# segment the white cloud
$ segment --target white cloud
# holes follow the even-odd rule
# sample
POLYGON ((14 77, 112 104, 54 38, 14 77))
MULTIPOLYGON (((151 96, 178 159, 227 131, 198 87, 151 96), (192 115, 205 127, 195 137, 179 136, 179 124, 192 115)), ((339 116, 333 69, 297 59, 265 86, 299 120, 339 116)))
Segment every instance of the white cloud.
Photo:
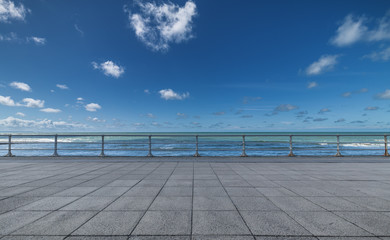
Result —
POLYGON ((145 88, 144 93, 149 94, 150 94, 150 92, 147 88, 146 90, 145 88))
POLYGON ((33 120, 26 120, 12 117, 8 117, 4 119, 0 119, 0 126, 4 128, 15 129, 29 129, 33 130, 38 129, 50 129, 59 128, 63 129, 82 128, 87 128, 88 126, 83 124, 77 123, 70 123, 63 121, 54 121, 46 119, 37 121, 33 120))
POLYGON ((350 15, 346 16, 342 24, 338 27, 336 35, 331 39, 331 43, 337 46, 341 47, 353 44, 354 43, 361 40, 364 36, 366 34, 367 28, 365 25, 365 18, 363 17, 359 17, 357 18, 350 14, 350 15))
POLYGON ((99 69, 107 76, 111 76, 117 78, 124 74, 124 68, 118 65, 111 61, 107 61, 99 64, 95 62, 92 62, 92 67, 93 65, 94 69, 99 69))
POLYGON ((166 100, 182 100, 189 97, 189 93, 187 92, 182 94, 174 92, 172 89, 163 89, 159 91, 160 95, 160 97, 166 100))
POLYGON ((26 40, 31 41, 37 45, 45 45, 46 43, 46 39, 44 38, 32 36, 33 37, 30 37, 26 40))
POLYGON ((314 88, 318 86, 318 83, 314 81, 313 82, 309 82, 307 86, 308 89, 314 88))
POLYGON ((17 112, 15 115, 22 117, 25 117, 25 114, 21 112, 17 112))
POLYGON ((48 108, 43 108, 45 109, 40 109, 40 111, 47 113, 58 113, 62 111, 60 109, 48 108))
POLYGON ((56 88, 57 87, 61 89, 65 90, 69 89, 67 85, 63 84, 56 84, 56 88))
POLYGON ((77 100, 78 101, 82 101, 85 100, 81 97, 78 97, 77 100))
POLYGON ((21 101, 24 102, 24 106, 23 104, 22 106, 33 108, 43 108, 44 106, 44 102, 46 101, 42 100, 29 98, 25 98, 21 101))
POLYGON ((390 40, 390 11, 388 11, 383 18, 377 19, 371 28, 367 26, 369 21, 364 16, 356 17, 351 14, 347 15, 341 24, 338 28, 335 36, 330 39, 331 43, 337 46, 341 47, 348 46, 360 41, 373 42, 381 41, 390 40))
POLYGON ((306 74, 309 75, 317 75, 330 70, 337 64, 337 58, 340 56, 338 55, 322 55, 319 60, 311 64, 306 70, 306 74))
POLYGON ((389 47, 379 51, 380 52, 375 51, 370 54, 363 56, 363 58, 368 58, 374 61, 378 61, 383 60, 381 61, 386 61, 390 59, 390 47, 389 47))
POLYGON ((149 113, 145 114, 146 117, 151 118, 156 118, 156 116, 155 115, 151 113, 149 113))
POLYGON ((390 99, 390 89, 386 89, 384 92, 380 93, 379 92, 376 96, 376 98, 383 99, 390 99))
POLYGON ((77 31, 82 35, 80 36, 84 36, 84 30, 83 32, 77 24, 74 24, 75 30, 77 31))
POLYGON ((367 107, 363 110, 370 111, 374 111, 379 109, 379 107, 375 106, 369 106, 367 107))
POLYGON ((220 116, 225 115, 225 112, 223 111, 219 111, 221 112, 214 112, 213 115, 220 116))
POLYGON ((23 40, 19 38, 16 33, 12 32, 8 34, 3 35, 1 33, 0 35, 0 41, 14 42, 17 41, 15 42, 20 42, 23 40))
POLYGON ((319 114, 322 114, 328 112, 332 111, 328 108, 322 108, 319 112, 319 114))
POLYGON ((88 117, 87 120, 90 121, 94 122, 103 123, 107 121, 105 120, 103 120, 96 117, 88 117))
POLYGON ((154 2, 148 2, 138 1, 136 2, 142 12, 133 14, 125 7, 125 12, 127 12, 130 24, 138 38, 145 44, 153 50, 158 51, 165 51, 169 49, 169 44, 173 42, 178 43, 185 41, 193 37, 192 32, 192 20, 196 13, 196 4, 190 0, 186 2, 184 6, 181 7, 170 2, 158 5, 154 2))
POLYGON ((31 92, 31 88, 28 84, 21 82, 17 82, 13 81, 15 82, 10 83, 10 86, 17 89, 24 91, 31 92))
POLYGON ((92 112, 96 112, 97 110, 101 109, 101 106, 99 104, 95 103, 90 103, 86 105, 85 104, 85 109, 88 111, 92 112))
POLYGON ((184 113, 177 112, 179 113, 176 114, 178 119, 183 119, 187 118, 187 115, 184 113))
POLYGON ((29 10, 25 8, 23 4, 15 5, 14 1, 6 0, 0 0, 0 22, 5 22, 7 23, 11 21, 9 20, 25 20, 25 17, 29 10))
POLYGON ((16 106, 15 101, 13 99, 12 100, 10 96, 1 96, 0 94, 0 104, 7 106, 16 106))

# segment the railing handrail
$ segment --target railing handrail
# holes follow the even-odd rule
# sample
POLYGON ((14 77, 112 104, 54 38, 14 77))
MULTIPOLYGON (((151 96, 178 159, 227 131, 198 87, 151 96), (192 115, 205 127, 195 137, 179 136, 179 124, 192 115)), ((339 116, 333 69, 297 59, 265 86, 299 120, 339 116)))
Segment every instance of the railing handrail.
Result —
MULTIPOLYGON (((12 144, 34 144, 34 142, 13 142, 12 137, 21 138, 53 138, 54 141, 46 142, 41 143, 49 144, 54 143, 54 152, 52 156, 58 156, 58 143, 64 143, 58 140, 59 138, 80 137, 100 137, 101 141, 90 142, 97 144, 101 144, 101 151, 100 156, 105 156, 105 137, 136 137, 147 138, 148 142, 143 143, 148 145, 148 149, 140 149, 143 150, 148 150, 148 157, 153 157, 152 150, 154 150, 152 146, 152 138, 168 137, 181 138, 185 137, 188 138, 195 138, 196 141, 191 143, 196 145, 194 156, 199 157, 199 138, 208 138, 212 137, 221 138, 237 137, 242 138, 241 141, 242 151, 241 156, 244 157, 248 156, 245 151, 252 149, 246 147, 246 141, 251 142, 256 142, 256 140, 249 141, 251 137, 288 137, 289 139, 285 141, 278 141, 281 143, 287 143, 288 145, 289 152, 288 156, 292 157, 296 155, 293 152, 293 138, 299 137, 299 140, 294 143, 322 143, 320 142, 300 142, 301 138, 316 137, 336 137, 337 142, 329 142, 332 144, 336 144, 336 148, 337 152, 335 156, 340 157, 342 156, 340 146, 341 142, 339 137, 384 137, 382 142, 368 142, 373 143, 384 144, 384 156, 389 156, 388 149, 387 138, 390 133, 383 133, 379 134, 371 133, 364 134, 364 133, 357 134, 341 133, 327 133, 323 134, 319 133, 310 133, 306 134, 298 133, 279 134, 259 133, 238 133, 234 134, 202 133, 178 133, 174 134, 168 133, 158 133, 154 134, 148 133, 125 133, 119 134, 115 133, 73 134, 33 134, 19 133, 15 134, 0 134, 0 138, 5 137, 9 138, 7 142, 0 142, 0 144, 8 145, 8 152, 6 156, 14 156, 12 153, 12 144)), ((167 143, 165 142, 161 143, 154 143, 157 144, 177 144, 177 142, 167 143)), ((76 150, 92 150, 90 149, 73 149, 76 150)), ((350 142, 353 143, 367 143, 365 142, 350 142)), ((187 142, 181 144, 192 144, 187 142)), ((27 150, 18 148, 17 150, 27 150)), ((166 151, 164 148, 164 150, 160 149, 160 151, 166 151)), ((225 149, 229 151, 234 149, 225 149)), ((108 142, 106 144, 114 144, 108 142)))

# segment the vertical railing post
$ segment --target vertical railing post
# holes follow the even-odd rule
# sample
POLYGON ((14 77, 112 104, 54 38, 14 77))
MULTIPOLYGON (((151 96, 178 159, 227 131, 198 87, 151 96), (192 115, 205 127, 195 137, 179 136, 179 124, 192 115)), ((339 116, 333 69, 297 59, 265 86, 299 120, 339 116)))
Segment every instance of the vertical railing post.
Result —
POLYGON ((293 152, 293 148, 292 135, 290 135, 289 138, 289 147, 290 153, 289 151, 288 157, 294 157, 295 156, 293 152))
POLYGON ((152 152, 152 144, 151 137, 153 136, 149 135, 149 152, 147 156, 148 157, 153 157, 152 152))
POLYGON ((337 135, 337 152, 335 156, 338 157, 342 157, 341 153, 340 152, 340 144, 339 135, 337 135))
POLYGON ((59 135, 55 134, 54 139, 54 152, 52 156, 55 157, 59 156, 58 155, 57 148, 58 141, 57 140, 58 136, 59 135))
POLYGON ((104 139, 104 135, 102 135, 101 138, 101 150, 100 157, 104 157, 105 156, 104 149, 104 143, 105 145, 104 139))
POLYGON ((387 156, 385 157, 390 156, 388 152, 388 148, 387 135, 384 135, 384 141, 385 151, 384 156, 387 156))
POLYGON ((248 155, 246 153, 245 139, 245 135, 243 135, 242 138, 242 152, 241 157, 248 157, 248 155))
POLYGON ((11 150, 12 148, 12 136, 11 133, 8 137, 8 153, 4 156, 7 157, 12 157, 15 155, 13 155, 11 150))
POLYGON ((194 155, 192 156, 196 157, 200 157, 199 153, 198 144, 198 135, 196 135, 196 151, 194 155))

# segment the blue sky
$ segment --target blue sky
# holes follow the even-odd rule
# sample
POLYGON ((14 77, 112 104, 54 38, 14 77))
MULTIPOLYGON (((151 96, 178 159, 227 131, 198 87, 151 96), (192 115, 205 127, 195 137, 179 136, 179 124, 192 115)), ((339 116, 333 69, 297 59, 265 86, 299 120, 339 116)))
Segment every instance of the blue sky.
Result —
POLYGON ((141 1, 90 1, 0 0, 0 131, 300 131, 389 131, 390 125, 390 5, 388 0, 362 1, 209 1, 205 0, 141 1))

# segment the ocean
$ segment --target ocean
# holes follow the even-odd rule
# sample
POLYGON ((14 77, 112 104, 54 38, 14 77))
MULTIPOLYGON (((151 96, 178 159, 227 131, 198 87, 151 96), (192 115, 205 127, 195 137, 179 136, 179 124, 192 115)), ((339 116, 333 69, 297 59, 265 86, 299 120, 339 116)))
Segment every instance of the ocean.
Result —
MULTIPOLYGON (((303 156, 329 156, 337 154, 337 137, 328 135, 339 135, 341 155, 383 155, 385 147, 384 136, 390 133, 386 132, 263 132, 205 132, 199 133, 195 132, 165 133, 157 132, 141 133, 95 132, 91 133, 81 132, 68 133, 28 133, 29 136, 19 136, 26 133, 12 133, 12 154, 19 156, 51 156, 54 151, 54 134, 58 134, 57 146, 59 155, 66 156, 97 156, 101 153, 102 141, 102 135, 104 135, 104 153, 108 156, 147 156, 149 148, 149 135, 152 135, 152 155, 157 156, 191 156, 195 154, 196 144, 195 135, 198 135, 198 151, 201 156, 240 156, 243 148, 242 138, 245 134, 245 144, 246 154, 250 156, 286 156, 290 153, 289 135, 293 135, 293 154, 303 156), (126 136, 131 134, 136 136, 126 136)), ((8 133, 1 133, 0 138, 0 156, 6 155, 8 151, 8 133)))

